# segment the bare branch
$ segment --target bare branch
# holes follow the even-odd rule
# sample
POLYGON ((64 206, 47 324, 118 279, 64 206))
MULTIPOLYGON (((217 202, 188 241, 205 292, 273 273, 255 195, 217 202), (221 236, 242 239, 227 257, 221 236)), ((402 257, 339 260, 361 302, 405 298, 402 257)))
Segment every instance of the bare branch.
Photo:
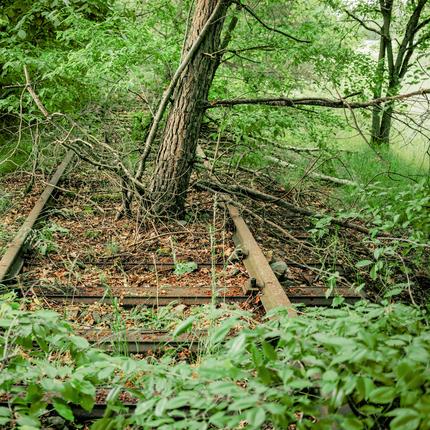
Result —
POLYGON ((252 9, 248 6, 243 4, 239 1, 234 2, 238 4, 244 9, 256 20, 265 28, 270 31, 272 31, 282 35, 290 39, 300 43, 311 43, 311 41, 307 40, 300 39, 276 28, 272 27, 271 27, 261 20, 252 9))
POLYGON ((350 17, 356 21, 363 27, 366 29, 379 35, 382 36, 382 34, 380 30, 374 28, 367 25, 365 21, 361 19, 348 10, 346 9, 345 8, 345 13, 350 17))
POLYGON ((402 100, 418 96, 423 96, 430 93, 430 88, 420 90, 395 96, 382 97, 362 102, 346 102, 344 98, 339 100, 314 97, 300 98, 283 98, 285 97, 271 98, 241 99, 219 100, 210 101, 205 105, 206 109, 224 106, 225 107, 239 105, 262 105, 280 107, 295 107, 304 105, 309 106, 316 106, 332 108, 360 109, 382 104, 389 102, 402 100))

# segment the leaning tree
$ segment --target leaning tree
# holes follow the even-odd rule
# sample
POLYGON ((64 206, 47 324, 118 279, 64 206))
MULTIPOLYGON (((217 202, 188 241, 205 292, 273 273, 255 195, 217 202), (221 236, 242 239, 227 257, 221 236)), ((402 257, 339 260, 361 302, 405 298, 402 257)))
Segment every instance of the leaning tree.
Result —
MULTIPOLYGON (((289 42, 308 44, 312 41, 298 38, 275 27, 271 27, 250 8, 239 0, 195 0, 194 5, 194 13, 187 31, 180 64, 163 94, 155 112, 144 143, 139 160, 134 170, 109 143, 92 138, 92 145, 80 138, 72 136, 72 131, 80 129, 75 122, 70 130, 61 129, 65 136, 61 143, 72 149, 82 158, 101 168, 110 170, 121 177, 125 192, 124 209, 128 206, 133 195, 138 195, 145 207, 154 214, 181 217, 184 212, 185 200, 196 155, 197 141, 204 113, 210 108, 248 104, 298 108, 302 106, 316 106, 349 110, 380 106, 387 102, 389 107, 395 101, 408 97, 429 94, 430 90, 423 90, 403 95, 390 95, 383 97, 377 97, 369 101, 354 101, 347 97, 334 100, 320 97, 287 98, 281 97, 208 101, 209 92, 217 69, 238 21, 238 11, 244 10, 265 29, 285 36, 289 42), (163 115, 168 111, 153 171, 148 183, 144 179, 146 161, 163 122, 163 115), (225 26, 227 12, 234 3, 237 9, 231 14, 229 24, 225 26), (97 143, 99 150, 93 150, 97 143), (106 160, 105 155, 110 156, 110 160, 106 160)), ((40 108, 41 103, 32 89, 30 79, 26 71, 27 86, 40 108)), ((42 106, 41 110, 50 122, 53 119, 42 106)))

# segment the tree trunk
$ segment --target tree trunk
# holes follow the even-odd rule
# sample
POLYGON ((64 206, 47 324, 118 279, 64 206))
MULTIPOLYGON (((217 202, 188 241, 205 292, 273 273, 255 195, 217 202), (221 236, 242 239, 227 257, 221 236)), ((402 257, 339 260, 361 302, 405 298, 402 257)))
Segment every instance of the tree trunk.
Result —
MULTIPOLYGON (((391 28, 393 1, 391 0, 387 0, 383 1, 380 1, 380 12, 383 18, 383 24, 381 28, 378 61, 375 77, 375 86, 373 95, 375 99, 382 96, 382 91, 386 66, 386 60, 388 64, 388 74, 390 77, 393 72, 394 67, 391 37, 391 28)), ((381 106, 374 106, 372 112, 371 145, 381 145, 388 142, 384 140, 381 134, 381 127, 382 121, 381 116, 381 106)))
MULTIPOLYGON (((394 62, 392 40, 390 34, 390 29, 392 17, 393 0, 380 0, 380 11, 383 18, 383 25, 381 29, 381 35, 379 56, 379 60, 386 57, 388 65, 388 87, 386 95, 391 96, 397 95, 401 86, 401 82, 408 70, 410 61, 417 46, 425 42, 426 36, 421 37, 418 41, 415 41, 416 34, 427 25, 427 17, 420 24, 420 19, 428 0, 419 0, 413 7, 412 12, 407 22, 402 40, 399 43, 397 54, 394 62)), ((390 135, 392 124, 392 117, 394 110, 394 105, 391 101, 385 108, 381 116, 379 107, 374 107, 372 116, 371 143, 375 145, 388 145, 390 141, 390 135)), ((377 70, 376 75, 377 76, 380 70, 377 70)), ((382 88, 382 81, 381 86, 380 91, 382 88)))
MULTIPOLYGON (((378 62, 374 79, 375 79, 375 86, 373 92, 373 97, 374 99, 382 97, 382 90, 384 77, 385 67, 386 45, 386 39, 384 36, 384 30, 385 24, 381 31, 379 51, 378 58, 378 62)), ((380 125, 381 107, 376 105, 372 110, 371 145, 379 144, 380 125)))
POLYGON ((220 36, 230 0, 197 0, 194 15, 183 55, 185 56, 214 10, 219 1, 224 3, 219 12, 219 18, 215 20, 195 55, 183 71, 173 94, 173 102, 163 134, 156 162, 155 170, 149 186, 149 190, 147 198, 151 211, 159 215, 172 215, 180 217, 184 214, 184 205, 194 162, 197 140, 204 111, 204 105, 207 100, 209 91, 218 64, 216 55, 220 45, 220 36))

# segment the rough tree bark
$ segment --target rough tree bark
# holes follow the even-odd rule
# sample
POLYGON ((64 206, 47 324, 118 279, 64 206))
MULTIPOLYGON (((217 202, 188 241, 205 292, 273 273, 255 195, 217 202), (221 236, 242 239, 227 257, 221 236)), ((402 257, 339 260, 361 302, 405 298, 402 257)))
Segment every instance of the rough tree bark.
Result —
POLYGON ((183 216, 186 194, 194 162, 198 135, 209 91, 219 62, 217 54, 220 48, 220 37, 224 22, 226 12, 231 3, 231 0, 197 0, 193 18, 184 49, 183 56, 185 56, 220 1, 222 2, 218 15, 194 56, 182 73, 174 90, 172 106, 169 113, 157 157, 155 170, 149 185, 149 189, 146 197, 152 212, 161 215, 174 215, 179 217, 183 216))

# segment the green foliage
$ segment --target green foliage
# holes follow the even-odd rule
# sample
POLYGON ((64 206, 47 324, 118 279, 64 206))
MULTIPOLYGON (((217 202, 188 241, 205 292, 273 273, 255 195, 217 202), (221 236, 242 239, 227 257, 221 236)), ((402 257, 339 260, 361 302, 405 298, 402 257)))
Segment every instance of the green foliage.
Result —
POLYGON ((193 261, 189 261, 191 262, 175 262, 175 266, 174 273, 179 276, 186 274, 191 273, 196 270, 197 270, 197 263, 193 261))
POLYGON ((430 199, 430 185, 427 180, 422 180, 417 183, 410 183, 401 190, 395 187, 389 188, 381 187, 377 184, 369 186, 365 192, 361 194, 361 202, 366 212, 371 218, 373 223, 377 226, 377 230, 388 231, 394 234, 400 231, 405 230, 410 231, 410 239, 422 242, 427 241, 430 235, 430 219, 429 215, 430 199))
MULTIPOLYGON (((362 302, 354 307, 306 310, 300 318, 288 318, 285 311, 279 309, 264 323, 252 329, 246 327, 236 336, 226 341, 226 335, 238 322, 237 318, 223 320, 209 332, 212 344, 218 346, 211 355, 202 358, 198 366, 185 363, 174 364, 167 358, 155 363, 123 357, 112 357, 91 348, 85 340, 74 335, 68 325, 60 321, 57 314, 49 311, 29 312, 20 311, 12 296, 3 297, 0 307, 1 329, 5 335, 0 338, 0 353, 3 358, 0 379, 0 394, 7 394, 12 411, 1 408, 0 419, 3 425, 11 422, 14 412, 19 426, 28 425, 40 429, 42 416, 51 402, 56 412, 67 420, 73 421, 71 405, 78 405, 89 411, 93 408, 98 385, 111 387, 105 417, 93 423, 93 428, 102 428, 108 421, 112 429, 121 429, 128 425, 147 429, 156 427, 162 429, 180 428, 193 429, 212 428, 235 429, 241 424, 244 428, 258 429, 267 424, 280 429, 296 424, 297 428, 330 429, 334 423, 345 429, 388 428, 393 429, 427 429, 430 404, 430 379, 427 365, 430 358, 430 340, 427 316, 415 308, 402 305, 380 306, 362 302), (120 401, 122 391, 137 399, 137 406, 130 416, 120 401)), ((177 332, 189 330, 193 321, 192 316, 177 328, 177 332)))
POLYGON ((41 228, 37 230, 33 231, 31 239, 31 244, 33 248, 40 254, 44 256, 52 252, 56 252, 58 250, 58 246, 55 240, 56 234, 67 235, 69 232, 69 230, 56 224, 53 222, 46 224, 41 228))
POLYGON ((30 156, 31 150, 31 143, 25 140, 21 140, 17 145, 16 140, 11 143, 6 142, 2 137, 0 140, 0 175, 3 175, 12 172, 18 168, 25 166, 30 156))
POLYGON ((8 210, 12 205, 11 196, 6 193, 0 195, 0 216, 7 212, 8 210))

